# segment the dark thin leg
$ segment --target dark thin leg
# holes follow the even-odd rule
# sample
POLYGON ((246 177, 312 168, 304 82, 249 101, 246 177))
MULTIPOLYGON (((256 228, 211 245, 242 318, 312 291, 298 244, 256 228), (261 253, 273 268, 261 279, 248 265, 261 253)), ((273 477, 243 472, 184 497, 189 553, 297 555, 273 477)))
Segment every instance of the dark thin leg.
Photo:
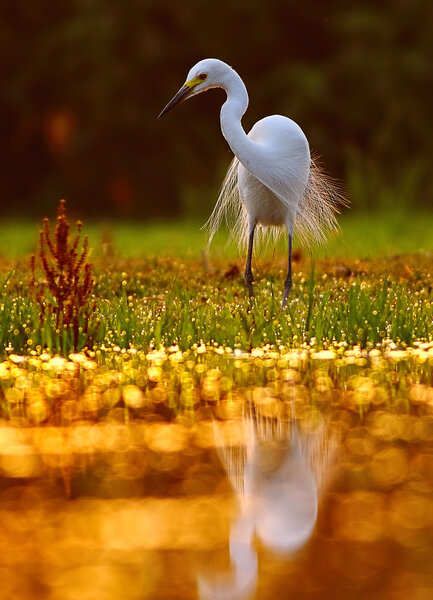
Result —
POLYGON ((251 264, 252 260, 253 244, 254 239, 255 225, 251 229, 249 236, 248 249, 247 259, 244 277, 246 286, 248 290, 248 294, 250 299, 254 297, 254 293, 253 286, 254 278, 252 273, 251 264))
POLYGON ((288 270, 286 279, 284 283, 284 293, 282 305, 282 309, 284 309, 287 303, 287 300, 292 287, 292 237, 289 233, 288 258, 288 270))

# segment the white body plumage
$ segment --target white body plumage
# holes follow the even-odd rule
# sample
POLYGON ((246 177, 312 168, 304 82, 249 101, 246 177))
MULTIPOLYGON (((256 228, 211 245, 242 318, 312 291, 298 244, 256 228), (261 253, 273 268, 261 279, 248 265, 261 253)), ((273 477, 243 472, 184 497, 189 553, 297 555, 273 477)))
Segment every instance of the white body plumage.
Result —
POLYGON ((298 125, 290 119, 279 115, 275 115, 264 118, 256 123, 248 134, 248 138, 260 145, 262 153, 261 181, 255 176, 240 162, 238 168, 238 181, 240 198, 249 216, 259 224, 267 226, 276 226, 285 225, 289 231, 293 231, 298 204, 305 191, 308 181, 311 160, 308 142, 304 134, 298 125))

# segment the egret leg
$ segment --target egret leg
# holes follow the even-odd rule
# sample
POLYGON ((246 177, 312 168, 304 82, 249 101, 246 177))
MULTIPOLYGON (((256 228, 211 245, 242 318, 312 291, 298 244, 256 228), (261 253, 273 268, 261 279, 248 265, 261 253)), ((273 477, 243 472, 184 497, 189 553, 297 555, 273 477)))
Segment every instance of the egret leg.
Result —
POLYGON ((253 286, 254 279, 251 267, 254 236, 256 224, 254 223, 250 223, 250 228, 248 246, 248 251, 245 271, 244 276, 246 286, 248 290, 248 294, 250 299, 254 297, 254 293, 253 286))
POLYGON ((287 300, 292 287, 292 237, 289 233, 288 238, 289 238, 288 251, 288 269, 287 276, 284 283, 284 292, 282 305, 282 309, 284 309, 287 303, 287 300))

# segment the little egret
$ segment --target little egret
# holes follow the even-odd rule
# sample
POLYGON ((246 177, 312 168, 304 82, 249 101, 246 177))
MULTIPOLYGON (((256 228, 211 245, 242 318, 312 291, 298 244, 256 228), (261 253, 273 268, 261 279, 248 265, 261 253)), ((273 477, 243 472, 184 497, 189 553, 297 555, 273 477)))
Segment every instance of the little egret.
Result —
POLYGON ((237 239, 248 243, 248 249, 245 273, 245 281, 250 298, 254 295, 253 284, 254 280, 251 267, 254 235, 257 226, 265 226, 268 230, 278 232, 284 226, 288 233, 288 270, 284 285, 282 309, 286 304, 292 285, 292 242, 294 229, 302 240, 308 243, 324 240, 327 232, 337 228, 335 214, 342 199, 337 191, 312 160, 307 139, 301 128, 292 119, 279 115, 272 115, 259 120, 247 135, 240 122, 248 106, 248 92, 240 76, 227 64, 217 59, 206 59, 197 63, 189 72, 185 83, 161 112, 158 118, 162 117, 177 104, 204 91, 219 87, 226 91, 227 99, 222 106, 220 114, 221 130, 235 157, 224 180, 216 206, 208 222, 209 234, 208 245, 221 222, 223 215, 234 216, 233 233, 237 239))

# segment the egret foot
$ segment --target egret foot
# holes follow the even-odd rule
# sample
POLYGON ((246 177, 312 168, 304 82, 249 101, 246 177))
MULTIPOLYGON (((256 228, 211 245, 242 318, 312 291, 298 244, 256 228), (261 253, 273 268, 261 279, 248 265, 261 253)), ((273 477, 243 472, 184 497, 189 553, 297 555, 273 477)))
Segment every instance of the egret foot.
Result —
POLYGON ((248 251, 246 264, 244 276, 245 283, 248 290, 249 299, 254 298, 254 294, 253 285, 254 279, 251 266, 253 249, 254 233, 256 225, 255 221, 250 217, 249 228, 250 232, 249 234, 248 247, 248 251))
POLYGON ((284 291, 283 300, 282 304, 281 309, 282 310, 286 307, 288 298, 289 295, 292 287, 292 281, 291 277, 285 280, 284 285, 284 291))
POLYGON ((250 300, 255 297, 254 296, 254 290, 253 288, 254 278, 251 272, 245 272, 244 278, 246 287, 247 287, 248 292, 248 296, 250 300))
POLYGON ((282 305, 281 310, 283 310, 286 306, 288 297, 292 287, 292 236, 289 232, 288 239, 289 242, 288 247, 288 270, 286 278, 284 284, 284 292, 282 305))

